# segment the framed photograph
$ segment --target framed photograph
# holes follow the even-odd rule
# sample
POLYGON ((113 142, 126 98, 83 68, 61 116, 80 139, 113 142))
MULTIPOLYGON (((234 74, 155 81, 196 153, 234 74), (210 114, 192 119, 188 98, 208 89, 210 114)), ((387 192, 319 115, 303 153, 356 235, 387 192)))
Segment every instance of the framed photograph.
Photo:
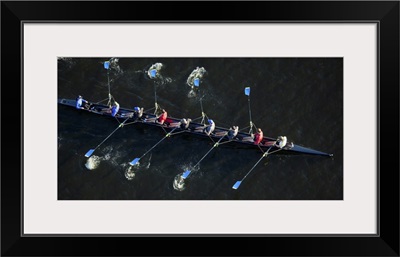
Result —
POLYGON ((300 255, 339 256, 399 256, 399 168, 398 164, 399 98, 399 1, 288 2, 284 1, 236 2, 23 2, 4 1, 2 5, 2 143, 2 255, 144 255, 183 255, 296 256, 300 255), (9 113, 20 113, 17 130, 9 113), (171 243, 171 247, 147 247, 151 244, 171 243), (11 146, 20 146, 18 151, 11 151, 11 146), (16 137, 21 141, 7 143, 16 137), (211 19, 201 18, 207 13, 211 19), (21 107, 16 112, 11 106, 21 107))

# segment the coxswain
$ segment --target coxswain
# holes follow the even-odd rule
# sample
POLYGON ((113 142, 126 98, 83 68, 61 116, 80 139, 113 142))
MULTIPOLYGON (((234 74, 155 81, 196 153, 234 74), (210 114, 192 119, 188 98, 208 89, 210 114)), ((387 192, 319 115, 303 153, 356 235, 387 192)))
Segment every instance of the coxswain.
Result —
POLYGON ((254 144, 256 145, 260 144, 263 139, 263 132, 259 127, 258 130, 256 134, 255 135, 254 140, 254 144))
POLYGON ((231 140, 235 138, 237 136, 239 128, 238 126, 234 126, 230 128, 228 132, 228 136, 229 140, 231 140))
POLYGON ((160 124, 164 124, 165 120, 166 122, 167 117, 167 113, 164 108, 163 110, 162 108, 162 113, 156 120, 156 122, 160 124))
POLYGON ((215 124, 213 120, 210 119, 208 120, 209 124, 204 130, 204 134, 205 132, 208 136, 209 135, 213 132, 215 128, 215 124))
POLYGON ((87 109, 86 103, 87 105, 88 103, 88 101, 83 99, 81 95, 79 95, 76 100, 76 108, 79 109, 87 109))
POLYGON ((115 101, 115 102, 111 109, 111 116, 115 117, 118 112, 120 107, 118 103, 118 102, 115 101))
POLYGON ((191 121, 193 121, 189 118, 187 119, 183 118, 182 120, 181 118, 180 124, 180 128, 183 129, 188 129, 191 121))

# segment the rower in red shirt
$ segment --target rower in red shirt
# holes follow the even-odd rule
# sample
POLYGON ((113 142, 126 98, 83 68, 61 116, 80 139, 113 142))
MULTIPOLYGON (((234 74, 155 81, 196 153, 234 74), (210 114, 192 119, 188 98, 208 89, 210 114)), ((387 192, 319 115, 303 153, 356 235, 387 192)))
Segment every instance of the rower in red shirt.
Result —
POLYGON ((167 113, 163 108, 162 110, 162 114, 158 117, 159 118, 155 121, 160 124, 164 124, 165 120, 166 122, 167 117, 167 113))
POLYGON ((254 140, 254 144, 256 145, 260 144, 263 138, 263 133, 261 129, 259 128, 258 127, 258 131, 255 135, 254 140))

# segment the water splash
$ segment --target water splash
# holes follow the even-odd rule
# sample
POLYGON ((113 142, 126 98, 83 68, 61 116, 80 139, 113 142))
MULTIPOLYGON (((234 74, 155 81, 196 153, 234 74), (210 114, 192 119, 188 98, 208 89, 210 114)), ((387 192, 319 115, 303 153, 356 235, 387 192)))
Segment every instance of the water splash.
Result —
POLYGON ((154 64, 148 69, 147 74, 149 77, 150 78, 156 77, 154 78, 156 78, 160 76, 160 73, 159 72, 163 66, 163 64, 161 63, 156 63, 154 64), (156 71, 155 75, 152 75, 153 71, 154 70, 156 71))
POLYGON ((146 169, 149 169, 151 162, 150 163, 152 156, 152 154, 150 154, 149 161, 148 162, 148 166, 147 164, 146 169))
POLYGON ((128 169, 126 169, 125 174, 125 178, 126 176, 127 180, 131 180, 135 177, 137 172, 139 169, 139 165, 132 165, 134 166, 129 165, 128 169))
MULTIPOLYGON (((132 180, 136 175, 136 174, 141 168, 141 164, 138 160, 134 165, 130 164, 129 165, 125 164, 122 165, 122 166, 124 169, 127 165, 128 167, 125 171, 125 176, 128 180, 132 180)), ((143 169, 149 169, 150 165, 150 161, 151 161, 152 154, 151 153, 149 160, 147 164, 143 169)))
POLYGON ((183 191, 185 188, 185 180, 181 177, 183 173, 179 173, 179 174, 175 176, 173 184, 173 188, 178 191, 183 191))
POLYGON ((171 83, 173 81, 172 78, 168 77, 167 77, 163 79, 163 84, 171 83))
POLYGON ((188 98, 192 98, 197 96, 197 92, 196 92, 195 88, 192 88, 188 93, 188 98))
POLYGON ((194 69, 187 79, 186 83, 191 89, 188 93, 188 98, 192 98, 197 96, 197 89, 200 83, 201 79, 204 75, 206 72, 207 71, 203 68, 205 67, 196 67, 198 68, 194 69), (195 82, 196 80, 196 84, 195 82))
POLYGON ((85 165, 88 170, 93 170, 97 168, 102 161, 107 161, 107 163, 112 165, 116 167, 120 166, 120 162, 119 160, 121 156, 122 156, 121 151, 115 150, 114 146, 108 146, 101 151, 106 153, 105 154, 101 156, 92 155, 91 157, 87 159, 85 165))
MULTIPOLYGON (((178 191, 183 191, 185 188, 185 179, 182 178, 182 176, 184 172, 182 172, 175 176, 173 184, 173 188, 178 191)), ((180 167, 180 169, 184 171, 191 170, 192 173, 190 174, 193 174, 193 172, 197 172, 200 168, 198 164, 195 168, 192 164, 185 164, 180 167)))
POLYGON ((161 68, 162 70, 163 64, 161 63, 155 63, 146 71, 145 72, 150 79, 154 79, 154 82, 156 86, 162 86, 170 83, 174 80, 172 78, 168 77, 163 77, 163 76, 160 72, 161 68))
POLYGON ((187 79, 187 85, 191 87, 193 89, 195 86, 195 79, 201 79, 204 75, 206 72, 205 68, 203 67, 196 67, 198 68, 194 69, 187 79))
POLYGON ((88 158, 85 164, 85 166, 88 170, 92 170, 96 169, 99 165, 101 161, 101 158, 99 156, 93 155, 89 158, 88 158))
POLYGON ((108 153, 104 155, 103 159, 108 161, 109 160, 111 159, 111 155, 112 154, 108 153))
POLYGON ((123 73, 123 71, 120 67, 118 63, 119 59, 120 58, 116 58, 114 57, 109 60, 111 69, 112 71, 113 69, 114 73, 118 74, 118 75, 123 73))

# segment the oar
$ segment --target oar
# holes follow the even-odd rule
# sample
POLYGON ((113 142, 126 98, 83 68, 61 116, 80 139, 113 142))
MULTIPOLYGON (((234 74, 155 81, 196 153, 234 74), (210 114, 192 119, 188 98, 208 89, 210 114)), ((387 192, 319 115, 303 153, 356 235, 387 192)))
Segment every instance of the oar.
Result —
MULTIPOLYGON (((194 168, 198 165, 199 165, 202 160, 216 147, 218 147, 220 141, 225 137, 227 133, 225 133, 213 146, 193 167, 194 168)), ((181 178, 184 179, 185 179, 191 174, 191 170, 187 170, 182 174, 181 178)))
POLYGON ((138 163, 140 160, 142 158, 147 154, 153 149, 166 138, 171 136, 172 132, 177 129, 179 128, 179 126, 175 128, 168 133, 159 141, 152 147, 147 151, 139 158, 136 158, 129 163, 132 166, 138 164, 138 163))
POLYGON ((205 95, 202 96, 202 98, 201 96, 199 100, 200 102, 201 111, 202 115, 202 119, 201 124, 205 125, 204 124, 204 123, 206 115, 204 112, 202 103, 202 99, 203 99, 205 95))
POLYGON ((90 149, 85 155, 85 157, 90 157, 96 149, 100 146, 113 134, 120 128, 123 127, 124 123, 130 118, 125 119, 120 125, 119 123, 119 126, 109 135, 98 145, 93 149, 90 149))
MULTIPOLYGON (((201 96, 199 100, 200 102, 202 116, 202 120, 201 123, 204 124, 204 120, 206 115, 205 114, 203 109, 202 100, 203 99, 205 95, 204 95, 202 96, 201 96)), ((200 79, 196 77, 195 79, 194 77, 193 84, 192 88, 193 90, 193 86, 199 88, 200 84, 200 79)), ((200 93, 200 89, 198 89, 199 95, 200 93)))
POLYGON ((109 100, 108 105, 110 105, 111 101, 110 85, 109 74, 110 61, 105 61, 104 64, 104 68, 107 69, 108 86, 109 92, 108 97, 109 95, 109 100))
POLYGON ((250 87, 246 87, 244 91, 246 93, 244 94, 248 96, 248 105, 249 109, 250 123, 250 129, 249 133, 252 132, 253 125, 252 120, 251 114, 250 101, 250 87))
MULTIPOLYGON (((158 109, 157 99, 156 88, 156 81, 154 81, 154 89, 155 105, 155 109, 154 114, 156 114, 158 109)), ((157 74, 157 69, 154 68, 154 69, 149 70, 148 74, 151 79, 152 79, 156 78, 157 74)))
POLYGON ((269 151, 273 146, 272 144, 268 149, 257 162, 243 178, 242 180, 238 181, 234 184, 232 188, 234 189, 238 189, 238 188, 243 181, 251 172, 258 164, 263 158, 267 156, 269 151))

